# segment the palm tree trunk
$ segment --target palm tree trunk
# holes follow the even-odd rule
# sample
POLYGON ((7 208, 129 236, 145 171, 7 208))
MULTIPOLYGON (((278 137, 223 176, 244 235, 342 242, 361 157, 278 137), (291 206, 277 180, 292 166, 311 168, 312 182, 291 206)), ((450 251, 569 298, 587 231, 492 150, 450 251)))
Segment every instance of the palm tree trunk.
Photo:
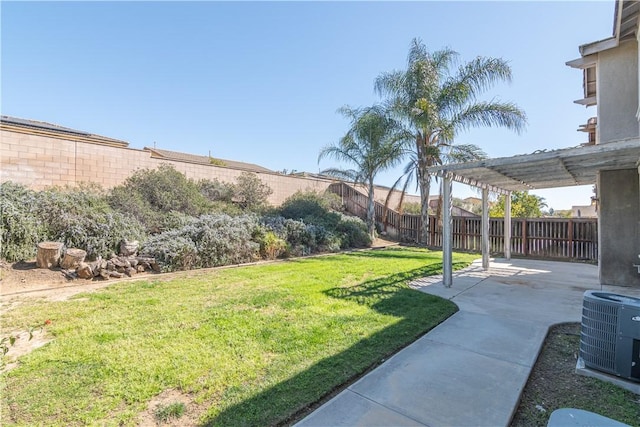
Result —
POLYGON ((374 185, 372 177, 368 184, 368 197, 367 222, 369 234, 373 240, 375 233, 375 212, 374 189, 374 185))
POLYGON ((428 241, 429 234, 429 227, 428 202, 430 194, 430 188, 431 178, 425 169, 419 173, 419 183, 422 203, 421 204, 421 224, 420 237, 419 242, 427 245, 433 243, 428 241))
POLYGON ((421 227, 418 242, 427 245, 433 242, 429 242, 429 214, 428 216, 431 176, 426 168, 429 166, 429 160, 424 151, 424 145, 423 138, 419 135, 416 139, 416 147, 418 156, 417 163, 418 163, 417 168, 418 181, 420 189, 421 199, 421 227))

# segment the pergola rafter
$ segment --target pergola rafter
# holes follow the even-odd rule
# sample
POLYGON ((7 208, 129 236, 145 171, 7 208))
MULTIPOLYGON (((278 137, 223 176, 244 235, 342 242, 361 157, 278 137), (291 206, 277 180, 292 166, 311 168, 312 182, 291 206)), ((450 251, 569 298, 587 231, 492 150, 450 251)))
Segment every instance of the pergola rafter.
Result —
MULTIPOLYGON (((452 275, 451 184, 454 181, 482 189, 483 201, 482 224, 482 234, 483 266, 486 270, 489 266, 488 215, 488 191, 509 196, 512 191, 519 191, 596 184, 599 171, 608 170, 632 169, 637 167, 640 159, 640 138, 633 138, 614 142, 549 151, 539 151, 531 154, 454 164, 449 164, 430 167, 428 171, 444 179, 443 210, 443 269, 445 286, 452 286, 452 275)), ((510 235, 510 203, 505 204, 505 257, 509 258, 511 242, 510 235)))

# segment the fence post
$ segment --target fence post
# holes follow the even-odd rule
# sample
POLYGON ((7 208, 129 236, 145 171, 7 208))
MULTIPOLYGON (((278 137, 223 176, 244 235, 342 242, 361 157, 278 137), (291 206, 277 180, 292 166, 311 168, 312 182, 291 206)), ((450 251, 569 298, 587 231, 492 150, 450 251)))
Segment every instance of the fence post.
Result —
POLYGON ((527 256, 529 252, 528 246, 527 235, 527 220, 525 217, 522 221, 522 235, 523 255, 527 256))
POLYGON ((461 241, 462 247, 461 249, 465 250, 469 250, 469 246, 468 244, 469 238, 467 230, 467 222, 466 217, 462 217, 464 218, 461 218, 461 231, 462 237, 461 241))
MULTIPOLYGON (((435 242, 436 242, 435 238, 436 230, 437 225, 435 221, 435 217, 429 216, 428 214, 428 218, 429 230, 430 238, 429 242, 430 242, 432 246, 436 246, 435 242)), ((427 245, 427 242, 425 242, 425 245, 427 245)))
POLYGON ((571 218, 568 221, 568 237, 569 249, 568 254, 569 258, 573 258, 574 256, 574 248, 573 241, 574 237, 573 222, 571 218))

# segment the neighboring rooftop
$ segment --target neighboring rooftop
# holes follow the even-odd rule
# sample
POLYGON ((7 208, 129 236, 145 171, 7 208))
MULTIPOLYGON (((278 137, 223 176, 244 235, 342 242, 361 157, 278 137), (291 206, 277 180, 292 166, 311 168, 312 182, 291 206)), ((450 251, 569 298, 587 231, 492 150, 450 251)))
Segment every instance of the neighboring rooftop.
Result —
MULTIPOLYGON (((33 134, 44 136, 95 143, 125 148, 129 146, 128 142, 107 137, 42 121, 20 118, 2 115, 0 121, 0 127, 17 132, 33 134)), ((213 165, 238 169, 256 172, 274 172, 266 168, 254 164, 210 157, 153 148, 145 147, 144 150, 150 152, 151 157, 160 159, 181 161, 202 164, 213 165)))
POLYGON ((128 147, 128 142, 106 137, 79 130, 69 128, 47 122, 18 118, 4 115, 0 117, 0 124, 2 128, 10 129, 16 131, 32 133, 53 137, 63 137, 67 139, 82 140, 89 142, 99 143, 113 146, 128 147))
POLYGON ((253 172, 274 172, 269 169, 255 164, 216 158, 208 156, 198 155, 147 147, 143 149, 150 152, 152 158, 168 160, 173 160, 194 163, 212 165, 237 169, 245 170, 253 172))

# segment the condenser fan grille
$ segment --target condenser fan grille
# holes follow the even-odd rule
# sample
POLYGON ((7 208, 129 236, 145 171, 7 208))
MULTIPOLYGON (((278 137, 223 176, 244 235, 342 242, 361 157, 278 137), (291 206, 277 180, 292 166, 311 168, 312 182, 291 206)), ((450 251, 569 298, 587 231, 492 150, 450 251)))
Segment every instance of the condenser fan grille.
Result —
POLYGON ((582 324, 580 346, 580 354, 586 365, 611 372, 615 372, 616 346, 618 322, 618 306, 601 301, 592 301, 586 298, 583 302, 583 307, 582 324))

